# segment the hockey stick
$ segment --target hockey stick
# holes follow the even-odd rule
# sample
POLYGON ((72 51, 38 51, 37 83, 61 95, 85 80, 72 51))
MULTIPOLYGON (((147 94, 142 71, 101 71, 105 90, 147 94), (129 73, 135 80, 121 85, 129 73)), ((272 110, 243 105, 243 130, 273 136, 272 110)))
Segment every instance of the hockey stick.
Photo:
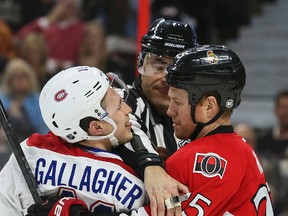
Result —
POLYGON ((40 203, 42 200, 40 195, 40 191, 38 190, 38 186, 33 175, 26 158, 18 140, 18 139, 14 133, 13 129, 9 121, 3 105, 1 99, 0 101, 1 117, 0 119, 5 133, 9 142, 9 144, 14 154, 20 168, 28 187, 35 202, 36 203, 40 203))

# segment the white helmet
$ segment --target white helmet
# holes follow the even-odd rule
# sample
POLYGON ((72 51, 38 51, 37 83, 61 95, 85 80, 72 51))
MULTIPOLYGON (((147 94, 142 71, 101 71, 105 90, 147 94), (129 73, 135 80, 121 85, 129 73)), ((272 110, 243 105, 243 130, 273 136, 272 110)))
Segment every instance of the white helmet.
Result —
POLYGON ((96 68, 85 66, 77 66, 61 71, 54 76, 46 83, 41 92, 39 102, 42 115, 45 122, 51 131, 56 135, 61 137, 69 143, 75 143, 84 140, 97 140, 105 138, 109 138, 113 146, 117 146, 118 142, 114 134, 117 128, 116 124, 112 119, 108 117, 108 113, 101 107, 101 102, 105 95, 110 85, 108 77, 103 72, 96 68), (104 120, 110 123, 115 128, 112 132, 106 136, 89 136, 80 126, 80 120, 86 117, 93 117, 100 120, 104 120))

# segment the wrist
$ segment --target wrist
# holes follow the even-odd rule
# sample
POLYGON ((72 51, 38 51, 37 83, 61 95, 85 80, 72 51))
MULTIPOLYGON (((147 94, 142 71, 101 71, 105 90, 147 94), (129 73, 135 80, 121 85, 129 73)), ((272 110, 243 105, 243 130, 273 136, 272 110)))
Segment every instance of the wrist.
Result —
POLYGON ((149 172, 152 168, 154 170, 155 167, 160 167, 158 168, 164 169, 164 165, 162 161, 158 155, 157 154, 149 153, 143 153, 145 154, 140 154, 138 158, 138 165, 141 171, 141 173, 140 174, 143 179, 144 177, 145 172, 149 172))

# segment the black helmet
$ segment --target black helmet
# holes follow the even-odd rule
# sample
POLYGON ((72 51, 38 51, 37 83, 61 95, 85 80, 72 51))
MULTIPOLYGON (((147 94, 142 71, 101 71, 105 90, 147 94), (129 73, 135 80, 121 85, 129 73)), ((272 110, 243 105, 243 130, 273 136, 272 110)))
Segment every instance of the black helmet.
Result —
POLYGON ((166 80, 169 85, 178 88, 184 89, 188 92, 189 98, 189 103, 193 105, 197 104, 205 92, 217 92, 221 98, 221 110, 236 108, 240 103, 242 90, 245 85, 246 75, 244 67, 238 56, 232 51, 226 47, 221 45, 200 45, 190 49, 177 55, 172 63, 167 67, 166 80))
POLYGON ((174 57, 180 52, 197 45, 197 40, 196 42, 197 37, 195 32, 193 28, 189 24, 185 24, 181 22, 170 20, 166 20, 163 18, 159 18, 153 22, 149 29, 148 33, 143 36, 141 41, 142 47, 141 52, 151 52, 160 55, 166 55, 174 57))

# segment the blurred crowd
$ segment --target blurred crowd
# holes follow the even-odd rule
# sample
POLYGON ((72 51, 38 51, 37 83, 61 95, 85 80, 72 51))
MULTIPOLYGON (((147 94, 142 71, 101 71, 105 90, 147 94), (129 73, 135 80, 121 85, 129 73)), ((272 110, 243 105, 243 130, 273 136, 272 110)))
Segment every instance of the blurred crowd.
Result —
MULTIPOLYGON (((113 71, 119 73, 126 82, 130 84, 134 80, 136 67, 136 44, 137 26, 138 0, 0 0, 0 75, 4 73, 4 68, 9 59, 16 57, 20 57, 33 67, 40 83, 40 87, 54 74, 60 70, 74 65, 85 64, 96 66, 105 71, 113 71)), ((151 22, 160 17, 181 21, 191 24, 196 30, 199 44, 210 43, 223 43, 229 39, 237 38, 242 26, 249 25, 252 18, 255 14, 259 14, 264 3, 277 1, 275 0, 221 0, 217 1, 209 0, 198 1, 194 0, 150 0, 151 22)))
MULTIPOLYGON (((40 90, 50 77, 61 70, 74 65, 84 65, 95 66, 106 72, 112 71, 118 74, 126 83, 131 84, 135 78, 136 66, 136 45, 138 0, 0 0, 0 97, 20 142, 34 132, 44 133, 48 131, 41 117, 38 101, 40 90)), ((253 16, 260 13, 263 3, 272 3, 277 0, 200 0, 151 0, 151 22, 157 18, 162 17, 186 22, 195 27, 199 44, 210 43, 224 43, 227 39, 236 39, 242 26, 249 25, 253 16)), ((273 194, 275 208, 278 215, 287 209, 288 197, 288 92, 284 91, 275 96, 275 115, 278 120, 278 125, 266 131, 252 128, 244 124, 235 125, 235 130, 244 136, 259 155, 273 194)), ((4 132, 0 129, 0 169, 7 160, 11 152, 8 146, 3 144, 7 143, 4 132)))
POLYGON ((237 133, 243 136, 254 149, 259 158, 271 190, 274 204, 275 215, 279 215, 284 216, 288 215, 288 205, 287 207, 288 199, 288 89, 284 89, 275 95, 274 104, 274 112, 277 124, 270 128, 263 129, 253 128, 247 124, 243 123, 239 123, 233 127, 237 133))

